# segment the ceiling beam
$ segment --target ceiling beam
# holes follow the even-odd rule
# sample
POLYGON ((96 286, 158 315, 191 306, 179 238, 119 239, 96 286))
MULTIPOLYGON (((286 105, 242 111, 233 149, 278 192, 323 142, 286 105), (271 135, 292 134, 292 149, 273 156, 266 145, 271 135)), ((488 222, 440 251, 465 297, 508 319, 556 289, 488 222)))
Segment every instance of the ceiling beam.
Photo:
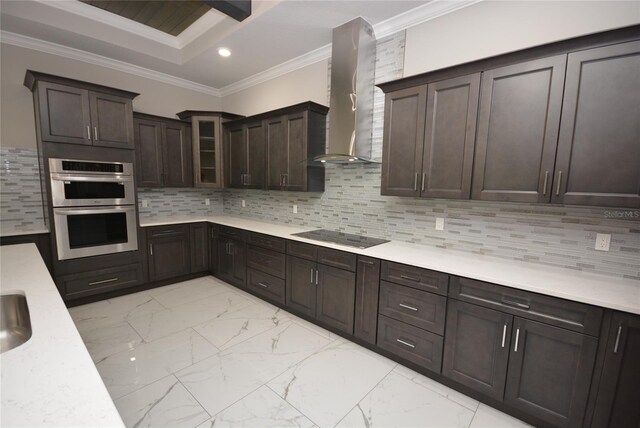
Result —
POLYGON ((203 0, 204 3, 221 12, 231 17, 239 22, 241 22, 251 15, 251 0, 203 0))

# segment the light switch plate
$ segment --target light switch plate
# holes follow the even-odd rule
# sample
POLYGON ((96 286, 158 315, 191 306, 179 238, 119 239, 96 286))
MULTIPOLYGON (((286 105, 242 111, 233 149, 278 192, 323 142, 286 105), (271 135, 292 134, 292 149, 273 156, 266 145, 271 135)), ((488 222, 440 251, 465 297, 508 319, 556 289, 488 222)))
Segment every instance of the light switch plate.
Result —
POLYGON ((595 250, 602 251, 609 251, 610 247, 611 234, 603 234, 597 233, 596 236, 595 250))
POLYGON ((210 200, 209 198, 205 198, 205 204, 206 206, 210 206, 210 200))
POLYGON ((435 227, 436 230, 444 230, 444 218, 436 218, 435 227))
POLYGON ((246 202, 243 198, 243 200, 241 200, 241 205, 243 208, 246 207, 246 202))
POLYGON ((142 208, 148 208, 149 206, 149 201, 145 199, 143 199, 142 198, 141 203, 142 208))
POLYGON ((293 203, 292 210, 294 214, 298 213, 298 207, 295 203, 294 205, 293 203))

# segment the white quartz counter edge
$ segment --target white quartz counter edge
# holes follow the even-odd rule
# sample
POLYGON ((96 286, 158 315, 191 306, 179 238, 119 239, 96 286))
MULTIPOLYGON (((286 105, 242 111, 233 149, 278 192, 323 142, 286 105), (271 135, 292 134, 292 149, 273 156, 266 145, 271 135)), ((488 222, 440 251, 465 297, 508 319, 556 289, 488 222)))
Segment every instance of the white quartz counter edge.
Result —
POLYGON ((368 256, 381 259, 415 266, 552 296, 636 314, 640 314, 640 281, 619 278, 597 274, 503 259, 489 256, 478 255, 408 243, 393 241, 366 249, 361 249, 305 239, 290 234, 315 229, 306 227, 282 225, 228 216, 194 217, 174 217, 167 219, 147 220, 140 223, 142 227, 205 221, 243 229, 368 256))
POLYGON ((20 236, 27 235, 42 234, 46 234, 50 232, 48 228, 44 227, 39 228, 23 229, 16 229, 4 230, 0 231, 0 237, 5 237, 20 236))
POLYGON ((17 292, 25 295, 30 312, 33 334, 27 342, 18 347, 0 354, 1 388, 1 426, 41 426, 72 427, 125 427, 113 402, 40 256, 35 244, 6 245, 0 248, 0 290, 3 295, 17 292))

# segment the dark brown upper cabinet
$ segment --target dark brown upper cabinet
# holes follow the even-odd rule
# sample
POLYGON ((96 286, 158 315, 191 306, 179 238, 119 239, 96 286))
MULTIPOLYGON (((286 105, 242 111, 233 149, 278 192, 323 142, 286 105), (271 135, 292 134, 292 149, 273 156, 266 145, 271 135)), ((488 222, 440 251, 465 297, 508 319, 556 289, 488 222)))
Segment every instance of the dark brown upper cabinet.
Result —
POLYGON ((466 199, 470 197, 471 180, 480 76, 477 72, 472 75, 453 78, 387 94, 386 102, 382 178, 382 195, 417 196, 432 198, 466 199))
POLYGON ((39 123, 41 141, 45 142, 90 145, 129 149, 134 149, 134 137, 132 100, 138 94, 27 70, 24 84, 34 92, 34 102, 36 106, 36 118, 39 123))
POLYGON ((134 124, 136 144, 136 171, 138 187, 193 187, 193 175, 191 137, 191 126, 186 122, 139 113, 134 114, 134 124))
POLYGON ((227 181, 226 187, 298 191, 324 191, 324 167, 310 164, 307 160, 325 152, 327 108, 311 102, 307 102, 230 122, 225 125, 225 137, 227 181))
POLYGON ((556 167, 554 178, 552 202, 556 203, 640 208, 640 41, 636 41, 576 52, 569 54, 556 167))
POLYGON ((475 157, 472 199, 518 202, 549 202, 551 197, 552 176, 554 168, 566 62, 565 54, 486 71, 483 73, 478 122, 477 140, 475 157))

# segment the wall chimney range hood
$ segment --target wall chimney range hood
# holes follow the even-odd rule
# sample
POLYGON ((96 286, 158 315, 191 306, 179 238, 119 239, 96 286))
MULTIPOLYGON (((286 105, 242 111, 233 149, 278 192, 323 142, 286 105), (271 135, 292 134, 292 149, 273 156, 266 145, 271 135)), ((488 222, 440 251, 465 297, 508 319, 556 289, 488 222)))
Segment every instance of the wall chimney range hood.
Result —
POLYGON ((313 164, 337 163, 342 164, 375 162, 371 160, 371 138, 373 119, 373 105, 376 47, 376 41, 372 26, 362 18, 357 18, 334 29, 332 39, 331 74, 328 153, 312 158, 313 164))

